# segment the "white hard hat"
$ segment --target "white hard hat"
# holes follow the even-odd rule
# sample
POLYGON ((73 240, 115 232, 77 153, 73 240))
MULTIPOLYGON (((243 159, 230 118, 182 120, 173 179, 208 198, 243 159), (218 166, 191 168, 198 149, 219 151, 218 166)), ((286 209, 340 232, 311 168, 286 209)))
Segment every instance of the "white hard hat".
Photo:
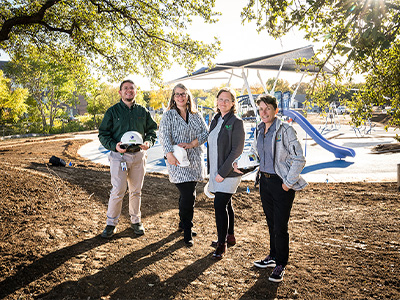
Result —
POLYGON ((247 173, 252 171, 259 166, 259 160, 257 156, 254 152, 250 151, 247 151, 242 153, 237 162, 237 165, 238 169, 244 173, 247 173))
POLYGON ((190 163, 188 159, 186 150, 183 148, 177 145, 174 145, 173 148, 173 153, 175 157, 179 162, 179 166, 182 167, 186 167, 190 165, 190 163))
POLYGON ((120 144, 121 148, 127 148, 132 145, 142 145, 143 143, 143 139, 140 133, 136 131, 129 131, 125 133, 122 135, 121 140, 122 143, 120 144))
POLYGON ((209 182, 207 182, 207 183, 204 187, 204 191, 205 195, 209 198, 215 198, 215 195, 210 192, 209 189, 209 182))

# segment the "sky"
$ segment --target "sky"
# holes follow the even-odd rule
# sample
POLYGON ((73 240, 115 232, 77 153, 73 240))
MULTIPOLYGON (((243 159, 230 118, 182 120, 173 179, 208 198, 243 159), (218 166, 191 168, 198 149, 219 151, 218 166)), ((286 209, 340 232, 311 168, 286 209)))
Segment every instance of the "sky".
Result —
MULTIPOLYGON (((223 63, 238 60, 258 57, 307 46, 312 44, 311 42, 303 39, 303 35, 298 32, 292 32, 279 40, 270 37, 266 31, 257 33, 257 27, 255 22, 249 23, 242 25, 240 15, 242 8, 246 5, 247 1, 239 0, 216 0, 216 6, 214 10, 223 13, 219 18, 219 22, 212 24, 206 24, 200 20, 196 20, 188 30, 191 37, 206 42, 211 43, 215 35, 221 42, 221 46, 222 50, 213 62, 218 63, 223 63)), ((190 89, 208 89, 227 83, 223 80, 190 80, 182 82, 190 89)), ((172 68, 164 73, 165 82, 167 82, 187 75, 186 70, 178 65, 173 65, 172 68)), ((298 73, 282 72, 278 78, 287 80, 292 84, 297 83, 302 75, 298 73)), ((134 75, 129 76, 144 90, 148 90, 151 88, 149 79, 134 75)), ((270 71, 263 71, 261 75, 264 82, 269 78, 275 78, 278 72, 270 71)), ((249 80, 249 85, 259 83, 259 79, 256 76, 256 71, 250 71, 249 80)), ((242 80, 235 80, 231 82, 234 88, 241 88, 243 83, 242 80)), ((308 81, 312 78, 306 76, 303 81, 308 81)), ((203 66, 198 64, 198 69, 203 66)))

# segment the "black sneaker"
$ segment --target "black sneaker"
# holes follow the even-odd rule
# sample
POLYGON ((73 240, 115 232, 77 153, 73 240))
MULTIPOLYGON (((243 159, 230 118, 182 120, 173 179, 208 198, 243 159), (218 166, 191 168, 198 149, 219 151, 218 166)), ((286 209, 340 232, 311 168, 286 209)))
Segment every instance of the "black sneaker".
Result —
POLYGON ((145 229, 142 223, 140 222, 132 224, 131 223, 131 228, 133 229, 135 234, 138 235, 144 235, 145 231, 145 229))
POLYGON ((115 234, 116 230, 115 231, 115 226, 109 225, 108 224, 102 233, 101 236, 103 238, 110 238, 115 234))
POLYGON ((187 247, 191 247, 195 244, 194 243, 193 239, 189 239, 191 240, 184 240, 184 242, 186 246, 187 247))
POLYGON ((184 241, 186 246, 188 247, 192 247, 194 244, 193 237, 192 239, 193 233, 191 230, 185 230, 184 233, 184 241))
POLYGON ((226 253, 227 249, 227 247, 226 243, 218 243, 218 244, 214 253, 213 254, 213 259, 219 260, 223 258, 223 257, 226 253))
POLYGON ((263 260, 260 260, 254 261, 254 265, 259 268, 266 268, 270 267, 272 268, 276 267, 276 262, 274 258, 269 255, 263 260))
POLYGON ((282 281, 285 273, 285 267, 281 265, 277 265, 274 269, 269 278, 269 281, 276 282, 278 283, 282 281))

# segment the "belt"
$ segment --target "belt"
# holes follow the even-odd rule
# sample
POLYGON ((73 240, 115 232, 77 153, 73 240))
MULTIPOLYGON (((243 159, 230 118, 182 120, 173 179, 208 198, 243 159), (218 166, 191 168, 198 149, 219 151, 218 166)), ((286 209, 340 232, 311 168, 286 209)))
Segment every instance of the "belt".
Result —
POLYGON ((269 178, 278 178, 280 177, 276 174, 271 174, 264 172, 260 172, 264 177, 269 178))

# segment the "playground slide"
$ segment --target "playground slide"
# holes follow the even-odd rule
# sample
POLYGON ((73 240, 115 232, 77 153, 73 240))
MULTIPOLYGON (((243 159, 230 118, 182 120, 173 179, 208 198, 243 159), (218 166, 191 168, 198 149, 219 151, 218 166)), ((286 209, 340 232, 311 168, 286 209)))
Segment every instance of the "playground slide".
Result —
POLYGON ((311 125, 307 119, 300 113, 296 111, 290 110, 284 110, 282 115, 292 118, 292 120, 298 123, 306 132, 309 135, 322 147, 328 151, 332 152, 336 158, 344 158, 348 156, 355 157, 356 153, 355 153, 354 149, 337 145, 329 141, 321 135, 315 127, 311 125))

